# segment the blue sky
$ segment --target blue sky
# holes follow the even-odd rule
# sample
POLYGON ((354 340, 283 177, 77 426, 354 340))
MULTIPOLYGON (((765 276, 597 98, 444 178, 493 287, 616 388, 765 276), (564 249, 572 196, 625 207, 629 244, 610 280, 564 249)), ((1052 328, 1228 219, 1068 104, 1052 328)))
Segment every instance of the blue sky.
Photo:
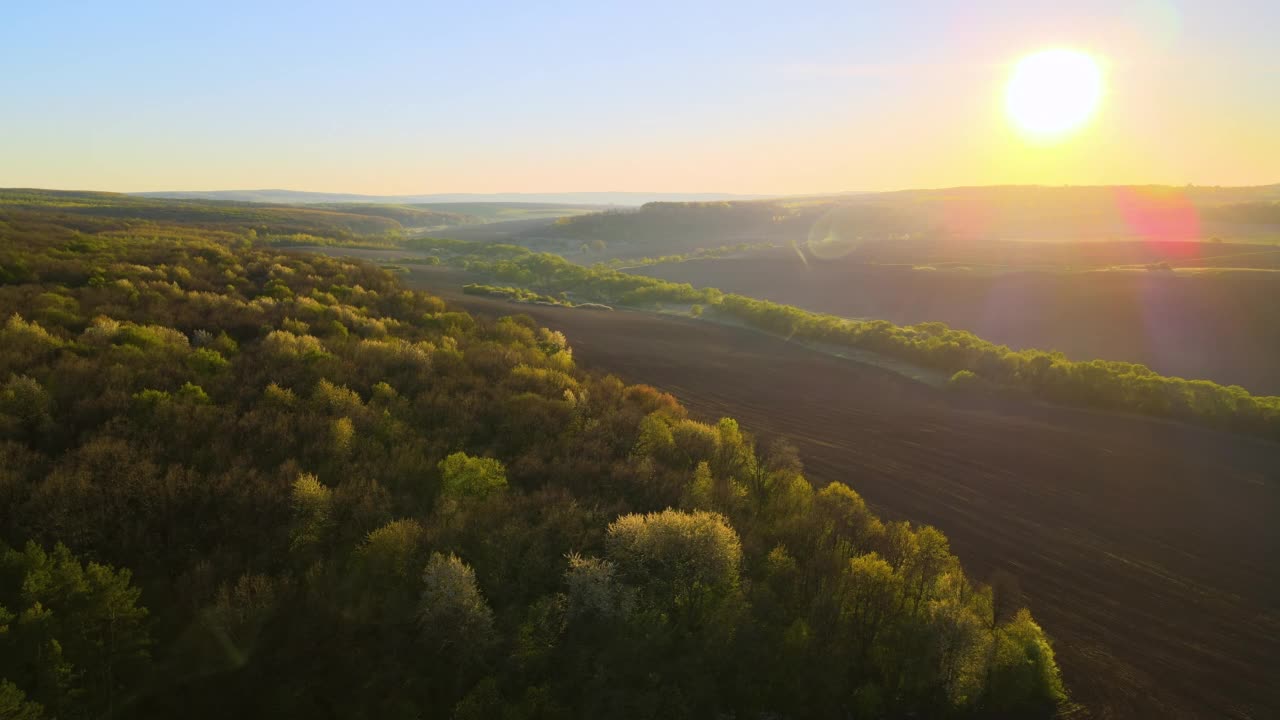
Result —
POLYGON ((1270 33, 1280 26, 1280 3, 1075 2, 507 3, 45 2, 5 7, 0 25, 0 185, 136 190, 276 187, 373 193, 610 190, 757 192, 805 192, 1001 182, 1153 182, 1226 184, 1280 182, 1280 145, 1269 137, 1280 124, 1280 50, 1270 33), (1091 132, 1054 151, 1021 148, 999 118, 999 93, 1008 65, 1030 51, 1060 44, 1095 52, 1111 67, 1108 101, 1091 132), (1116 150, 1128 148, 1136 156, 1123 163, 1116 150))

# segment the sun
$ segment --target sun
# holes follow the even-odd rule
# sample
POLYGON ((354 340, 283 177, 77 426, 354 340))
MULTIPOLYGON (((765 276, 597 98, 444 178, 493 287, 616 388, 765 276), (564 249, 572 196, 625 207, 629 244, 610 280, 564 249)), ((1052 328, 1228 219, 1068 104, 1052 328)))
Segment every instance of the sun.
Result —
POLYGON ((1069 49, 1049 49, 1028 55, 1016 63, 1007 85, 1005 95, 1005 109, 1011 124, 1027 139, 1042 142, 1060 139, 1084 127, 1096 112, 1102 98, 1104 81, 1099 63, 1087 53, 1069 49))

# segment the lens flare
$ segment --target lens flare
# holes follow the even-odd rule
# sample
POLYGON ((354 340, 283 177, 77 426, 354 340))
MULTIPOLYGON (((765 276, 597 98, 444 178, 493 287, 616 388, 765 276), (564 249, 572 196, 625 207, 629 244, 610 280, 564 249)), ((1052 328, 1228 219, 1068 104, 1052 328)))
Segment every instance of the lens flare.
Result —
POLYGON ((1005 107, 1010 122, 1026 138, 1036 141, 1052 141, 1063 137, 1083 127, 1093 116, 1102 98, 1104 81, 1102 71, 1096 60, 1086 53, 1068 49, 1050 49, 1030 55, 1017 62, 1006 88, 1005 107))
POLYGON ((1177 189, 1163 188, 1122 187, 1115 190, 1115 200, 1121 215, 1131 232, 1141 238, 1164 254, 1177 257, 1193 256, 1198 254, 1201 231, 1199 212, 1188 196, 1177 189))
POLYGON ((808 253, 817 259, 835 259, 849 255, 865 242, 862 233, 867 231, 863 224, 851 217, 855 213, 846 208, 836 207, 826 212, 811 225, 805 246, 808 253))

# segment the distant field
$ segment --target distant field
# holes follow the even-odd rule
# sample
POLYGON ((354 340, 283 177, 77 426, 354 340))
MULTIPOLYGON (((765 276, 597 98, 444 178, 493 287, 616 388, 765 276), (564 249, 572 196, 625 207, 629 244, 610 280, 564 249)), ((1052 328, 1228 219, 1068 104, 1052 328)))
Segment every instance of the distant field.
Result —
POLYGON ((1015 574, 1055 644, 1073 696, 1100 718, 1260 718, 1280 703, 1271 669, 1280 650, 1280 576, 1273 561, 1280 551, 1280 534, 1272 516, 1280 505, 1280 445, 1146 419, 947 393, 887 372, 740 329, 655 314, 623 311, 608 313, 515 304, 463 294, 459 287, 472 278, 453 269, 412 267, 404 279, 472 312, 500 315, 522 313, 567 334, 582 364, 671 391, 703 418, 736 415, 767 434, 784 434, 797 444, 815 482, 850 481, 887 516, 930 522, 946 532, 967 568, 982 576, 998 568, 1015 574))
MULTIPOLYGON (((854 264, 899 265, 1000 272, 1016 270, 1043 270, 1066 271, 1125 269, 1145 270, 1214 267, 1219 268, 1280 269, 1280 243, 1261 242, 1158 242, 1138 240, 1110 241, 1044 241, 1040 242, 929 238, 858 243, 812 243, 799 246, 807 257, 820 260, 843 261, 854 264)), ((774 252, 774 256, 786 259, 798 258, 796 249, 785 252, 774 252)))
POLYGON ((1135 243, 1068 246, 1011 244, 998 251, 959 253, 887 251, 875 257, 888 265, 867 263, 864 256, 802 261, 794 251, 744 258, 725 258, 639 268, 636 273, 734 292, 842 316, 884 319, 899 325, 938 320, 1009 347, 1057 349, 1074 359, 1098 358, 1142 363, 1163 374, 1240 385, 1255 393, 1280 395, 1280 326, 1267 310, 1280 303, 1280 272, 1176 272, 1143 270, 1070 272, 1030 269, 1055 265, 1086 268, 1166 262, 1172 267, 1246 266, 1270 270, 1280 264, 1280 250, 1261 250, 1249 245, 1203 245, 1203 254, 1161 255, 1135 243))

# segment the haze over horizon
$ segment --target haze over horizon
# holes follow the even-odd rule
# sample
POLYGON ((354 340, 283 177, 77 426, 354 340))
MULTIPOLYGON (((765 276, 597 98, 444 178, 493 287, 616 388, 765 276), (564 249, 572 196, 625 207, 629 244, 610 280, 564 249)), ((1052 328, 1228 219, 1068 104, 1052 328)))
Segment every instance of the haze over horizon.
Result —
MULTIPOLYGON (((1267 32, 1280 24, 1280 6, 1263 2, 1212 3, 1159 0, 1123 4, 1085 0, 1063 7, 1053 3, 903 3, 890 8, 821 2, 794 7, 784 17, 757 3, 660 4, 607 7, 575 1, 552 12, 515 6, 427 8, 396 2, 358 9, 321 1, 302 14, 281 3, 228 2, 209 9, 143 1, 74 8, 55 2, 13 6, 0 33, 0 58, 13 70, 0 80, 7 107, 0 117, 0 185, 132 192, 264 188, 367 194, 614 192, 706 192, 770 196, 994 184, 1134 184, 1261 185, 1278 181, 1280 106, 1275 73, 1280 53, 1267 32), (1051 142, 1026 137, 1039 106, 1018 114, 1006 94, 1019 59, 1050 48, 1071 48, 1094 60, 1100 80, 1073 126, 1051 142)), ((1041 75, 1029 87, 1059 86, 1041 75)))

